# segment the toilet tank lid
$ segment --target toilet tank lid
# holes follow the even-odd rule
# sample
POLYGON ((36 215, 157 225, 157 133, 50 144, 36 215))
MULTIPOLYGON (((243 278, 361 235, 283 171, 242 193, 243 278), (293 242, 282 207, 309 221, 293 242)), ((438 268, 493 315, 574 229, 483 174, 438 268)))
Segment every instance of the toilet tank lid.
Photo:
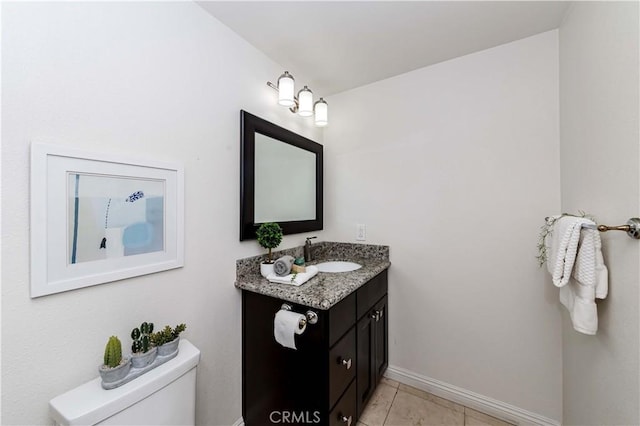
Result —
POLYGON ((60 425, 93 425, 125 409, 169 384, 197 366, 200 356, 200 351, 187 340, 181 339, 179 345, 179 353, 175 358, 151 370, 121 387, 110 390, 103 389, 101 385, 101 377, 97 378, 52 399, 49 403, 50 416, 60 425))

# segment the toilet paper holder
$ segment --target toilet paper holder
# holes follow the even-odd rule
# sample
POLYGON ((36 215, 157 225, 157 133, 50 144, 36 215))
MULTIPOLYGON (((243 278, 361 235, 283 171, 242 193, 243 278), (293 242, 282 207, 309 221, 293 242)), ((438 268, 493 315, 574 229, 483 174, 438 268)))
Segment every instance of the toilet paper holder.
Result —
MULTIPOLYGON (((300 319, 300 321, 298 325, 299 329, 303 329, 307 323, 312 325, 317 323, 318 319, 318 314, 310 310, 308 310, 305 315, 306 319, 300 319)), ((281 310, 293 311, 292 310, 292 306, 288 304, 284 303, 283 305, 282 303, 281 310)))

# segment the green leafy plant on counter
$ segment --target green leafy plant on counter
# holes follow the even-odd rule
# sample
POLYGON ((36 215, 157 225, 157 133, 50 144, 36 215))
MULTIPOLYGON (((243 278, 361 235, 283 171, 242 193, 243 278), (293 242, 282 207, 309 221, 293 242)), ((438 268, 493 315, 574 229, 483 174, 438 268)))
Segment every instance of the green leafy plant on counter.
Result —
POLYGON ((268 249, 268 260, 266 263, 273 264, 272 255, 272 249, 276 248, 281 242, 283 237, 283 232, 280 226, 276 223, 271 222, 267 222, 260 225, 256 232, 257 240, 260 245, 264 248, 268 249))

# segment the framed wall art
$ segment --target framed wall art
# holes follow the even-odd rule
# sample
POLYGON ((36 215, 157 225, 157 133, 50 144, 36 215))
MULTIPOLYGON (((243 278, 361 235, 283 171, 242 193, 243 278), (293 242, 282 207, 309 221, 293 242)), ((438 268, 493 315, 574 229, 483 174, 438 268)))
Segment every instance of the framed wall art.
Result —
POLYGON ((54 145, 31 144, 31 298, 162 271, 182 267, 184 263, 184 170, 181 164, 143 160, 136 160, 116 155, 90 153, 54 145))

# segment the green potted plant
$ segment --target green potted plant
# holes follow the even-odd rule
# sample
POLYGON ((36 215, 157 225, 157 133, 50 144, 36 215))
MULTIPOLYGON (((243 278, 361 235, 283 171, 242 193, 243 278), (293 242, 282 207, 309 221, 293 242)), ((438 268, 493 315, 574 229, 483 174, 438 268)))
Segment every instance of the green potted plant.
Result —
POLYGON ((105 347, 103 364, 98 368, 104 384, 116 382, 122 379, 129 373, 131 366, 130 358, 122 358, 122 348, 120 340, 115 336, 111 336, 108 341, 105 347))
POLYGON ((272 249, 276 248, 281 243, 283 236, 283 232, 281 228, 277 223, 269 222, 260 225, 256 232, 257 240, 262 247, 268 249, 268 256, 267 261, 261 263, 260 268, 261 274, 265 277, 274 272, 273 270, 272 249))
POLYGON ((157 348, 151 344, 151 340, 150 336, 153 331, 154 324, 152 323, 143 322, 140 326, 133 329, 131 333, 131 337, 133 341, 131 349, 132 353, 131 361, 134 368, 142 368, 152 363, 155 359, 157 355, 157 348))
POLYGON ((168 324, 161 330, 151 334, 150 338, 153 345, 157 347, 158 352, 158 356, 167 356, 172 354, 178 350, 179 338, 180 333, 186 329, 186 324, 180 324, 172 329, 168 324))

